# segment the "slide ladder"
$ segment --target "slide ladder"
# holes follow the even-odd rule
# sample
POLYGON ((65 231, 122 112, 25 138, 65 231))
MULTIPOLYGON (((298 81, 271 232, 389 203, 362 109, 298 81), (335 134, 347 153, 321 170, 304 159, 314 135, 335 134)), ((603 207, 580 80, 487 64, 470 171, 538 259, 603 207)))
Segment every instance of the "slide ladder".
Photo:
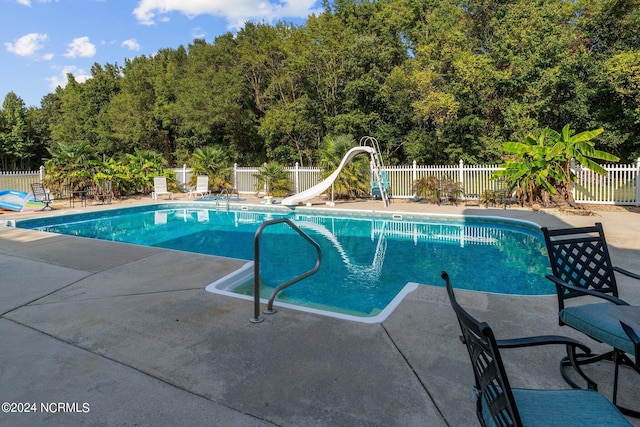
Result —
POLYGON ((281 205, 294 206, 305 201, 318 196, 328 190, 335 181, 342 170, 349 161, 356 155, 362 153, 369 153, 371 159, 372 171, 374 179, 372 186, 379 189, 380 195, 386 206, 388 206, 388 199, 386 190, 386 186, 383 182, 384 178, 382 171, 383 166, 378 154, 379 150, 377 141, 371 137, 363 137, 360 142, 360 146, 355 147, 349 150, 344 156, 336 170, 328 177, 319 183, 308 189, 294 195, 288 197, 282 200, 281 205))
POLYGON ((387 192, 388 188, 388 180, 383 171, 384 166, 381 159, 378 141, 374 138, 369 136, 366 136, 360 139, 360 146, 366 146, 370 144, 374 151, 370 152, 371 162, 371 167, 374 180, 372 183, 372 192, 374 192, 374 188, 378 188, 380 197, 387 208, 389 205, 389 200, 387 192))

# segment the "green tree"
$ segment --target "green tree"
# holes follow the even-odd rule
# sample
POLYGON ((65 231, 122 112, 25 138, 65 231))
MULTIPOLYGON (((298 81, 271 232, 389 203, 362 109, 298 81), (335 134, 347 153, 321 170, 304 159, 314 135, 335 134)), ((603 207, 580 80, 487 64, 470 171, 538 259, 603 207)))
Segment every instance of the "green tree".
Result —
POLYGON ((7 170, 22 169, 30 165, 30 162, 34 155, 34 150, 35 142, 32 136, 24 101, 14 93, 10 92, 6 96, 3 102, 0 112, 0 169, 7 170))
POLYGON ((177 99, 177 107, 182 117, 182 129, 177 148, 189 152, 202 145, 215 145, 227 148, 233 160, 250 164, 264 161, 263 146, 257 133, 257 116, 252 106, 252 97, 238 64, 236 44, 231 34, 226 34, 217 38, 212 46, 201 40, 197 40, 189 46, 185 75, 180 84, 177 99))
POLYGON ((72 142, 78 143, 83 142, 91 145, 97 152, 112 155, 111 149, 113 144, 110 128, 105 129, 105 116, 111 100, 119 91, 120 68, 113 65, 102 66, 96 63, 92 66, 90 79, 80 84, 70 72, 67 76, 67 83, 65 89, 59 92, 60 102, 60 114, 57 121, 51 123, 51 136, 54 142, 65 144, 72 142))

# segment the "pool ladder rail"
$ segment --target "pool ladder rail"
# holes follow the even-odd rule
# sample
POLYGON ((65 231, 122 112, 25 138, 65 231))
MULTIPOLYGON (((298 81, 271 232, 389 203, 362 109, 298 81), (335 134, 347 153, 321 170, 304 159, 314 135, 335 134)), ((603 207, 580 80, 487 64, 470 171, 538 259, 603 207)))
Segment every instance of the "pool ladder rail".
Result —
POLYGON ((267 308, 263 310, 263 314, 273 314, 277 311, 273 307, 274 300, 279 292, 284 289, 316 273, 320 267, 322 256, 321 249, 318 243, 315 241, 288 218, 276 218, 278 219, 269 220, 262 223, 256 232, 254 240, 254 317, 250 319, 250 323, 260 323, 265 320, 260 314, 260 238, 264 229, 269 226, 284 222, 311 244, 316 249, 317 255, 317 260, 314 268, 276 287, 272 292, 268 302, 267 308))
POLYGON ((216 200, 216 210, 219 206, 219 204, 220 200, 224 200, 221 198, 226 194, 226 205, 226 209, 229 210, 230 208, 230 202, 231 196, 232 194, 236 194, 238 198, 238 202, 239 200, 239 194, 237 190, 235 188, 230 191, 226 188, 225 188, 217 195, 216 200))
POLYGON ((389 207, 389 198, 383 176, 384 165, 382 159, 378 141, 374 137, 366 136, 361 138, 359 145, 362 146, 371 146, 374 151, 370 153, 371 169, 373 176, 375 185, 379 192, 380 196, 386 207, 389 207))

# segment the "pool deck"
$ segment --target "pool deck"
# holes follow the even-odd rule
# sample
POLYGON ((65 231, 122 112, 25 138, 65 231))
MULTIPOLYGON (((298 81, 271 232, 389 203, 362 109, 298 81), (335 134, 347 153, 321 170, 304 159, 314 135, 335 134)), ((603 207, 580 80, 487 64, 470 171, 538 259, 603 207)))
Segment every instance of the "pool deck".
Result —
MULTIPOLYGON (((205 292, 205 286, 237 269, 244 261, 74 237, 0 226, 0 385, 0 402, 32 403, 31 413, 0 413, 0 426, 72 425, 311 426, 477 426, 471 395, 472 375, 468 354, 458 338, 459 328, 439 277, 409 295, 386 320, 376 324, 359 323, 283 308, 260 324, 252 324, 253 302, 205 292)), ((640 214, 637 210, 597 211, 597 216, 576 216, 553 210, 539 212, 518 208, 486 208, 478 206, 447 206, 394 202, 387 209, 380 201, 338 203, 331 209, 348 209, 510 217, 552 227, 591 225, 602 221, 615 265, 640 272, 640 214)), ((458 291, 459 301, 480 319, 490 323, 499 338, 552 334, 573 336, 597 351, 604 347, 567 327, 558 327, 556 296, 520 297, 458 291)), ((508 350, 502 352, 513 387, 567 388, 557 369, 564 347, 552 346, 540 349, 508 350)), ((153 202, 148 197, 111 205, 41 212, 0 214, 0 221, 153 202)), ((638 405, 640 377, 621 373, 620 401, 638 405)), ((632 304, 640 304, 640 284, 620 277, 621 296, 632 304)), ((590 371, 600 383, 600 391, 609 397, 611 366, 604 364, 590 371)), ((638 427, 640 420, 629 418, 638 427)))

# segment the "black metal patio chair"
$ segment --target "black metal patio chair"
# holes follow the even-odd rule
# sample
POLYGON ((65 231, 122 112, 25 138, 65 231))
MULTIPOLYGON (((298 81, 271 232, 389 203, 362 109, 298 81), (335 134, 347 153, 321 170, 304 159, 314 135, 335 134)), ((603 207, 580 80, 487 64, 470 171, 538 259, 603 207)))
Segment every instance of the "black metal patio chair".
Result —
POLYGON ((33 201, 40 202, 44 204, 43 210, 48 209, 46 208, 52 209, 53 198, 50 192, 46 190, 42 183, 32 183, 31 185, 33 196, 33 201))
MULTIPOLYGON (((560 325, 567 325, 583 333, 596 341, 610 345, 612 350, 605 353, 584 358, 578 362, 578 367, 604 360, 614 362, 614 371, 612 401, 617 404, 619 368, 622 364, 640 373, 640 340, 636 331, 610 314, 610 308, 614 305, 628 305, 626 301, 620 300, 615 272, 640 280, 640 275, 628 271, 613 265, 610 257, 601 222, 593 226, 550 230, 546 227, 542 229, 553 274, 545 276, 554 283, 557 291, 560 325), (575 298, 580 299, 581 304, 566 305, 566 301, 575 298), (635 360, 630 359, 629 355, 634 356, 635 360)), ((571 380, 565 368, 571 364, 565 359, 561 366, 562 375, 570 386, 579 387, 571 380)), ((636 417, 640 416, 640 411, 620 407, 623 413, 636 417)))
POLYGON ((102 204, 110 204, 112 197, 112 180, 103 179, 96 182, 95 198, 102 204))
POLYGON ((500 348, 513 348, 552 344, 565 344, 568 352, 576 355, 577 347, 586 353, 590 352, 589 348, 570 338, 559 336, 544 336, 504 340, 496 340, 492 330, 488 324, 475 319, 461 307, 457 301, 449 277, 445 271, 440 274, 445 281, 451 305, 455 311, 462 333, 461 339, 466 346, 471 360, 475 381, 476 413, 481 425, 486 426, 590 426, 631 426, 629 422, 614 405, 601 394, 594 390, 573 389, 561 390, 511 388, 500 353, 500 348))

